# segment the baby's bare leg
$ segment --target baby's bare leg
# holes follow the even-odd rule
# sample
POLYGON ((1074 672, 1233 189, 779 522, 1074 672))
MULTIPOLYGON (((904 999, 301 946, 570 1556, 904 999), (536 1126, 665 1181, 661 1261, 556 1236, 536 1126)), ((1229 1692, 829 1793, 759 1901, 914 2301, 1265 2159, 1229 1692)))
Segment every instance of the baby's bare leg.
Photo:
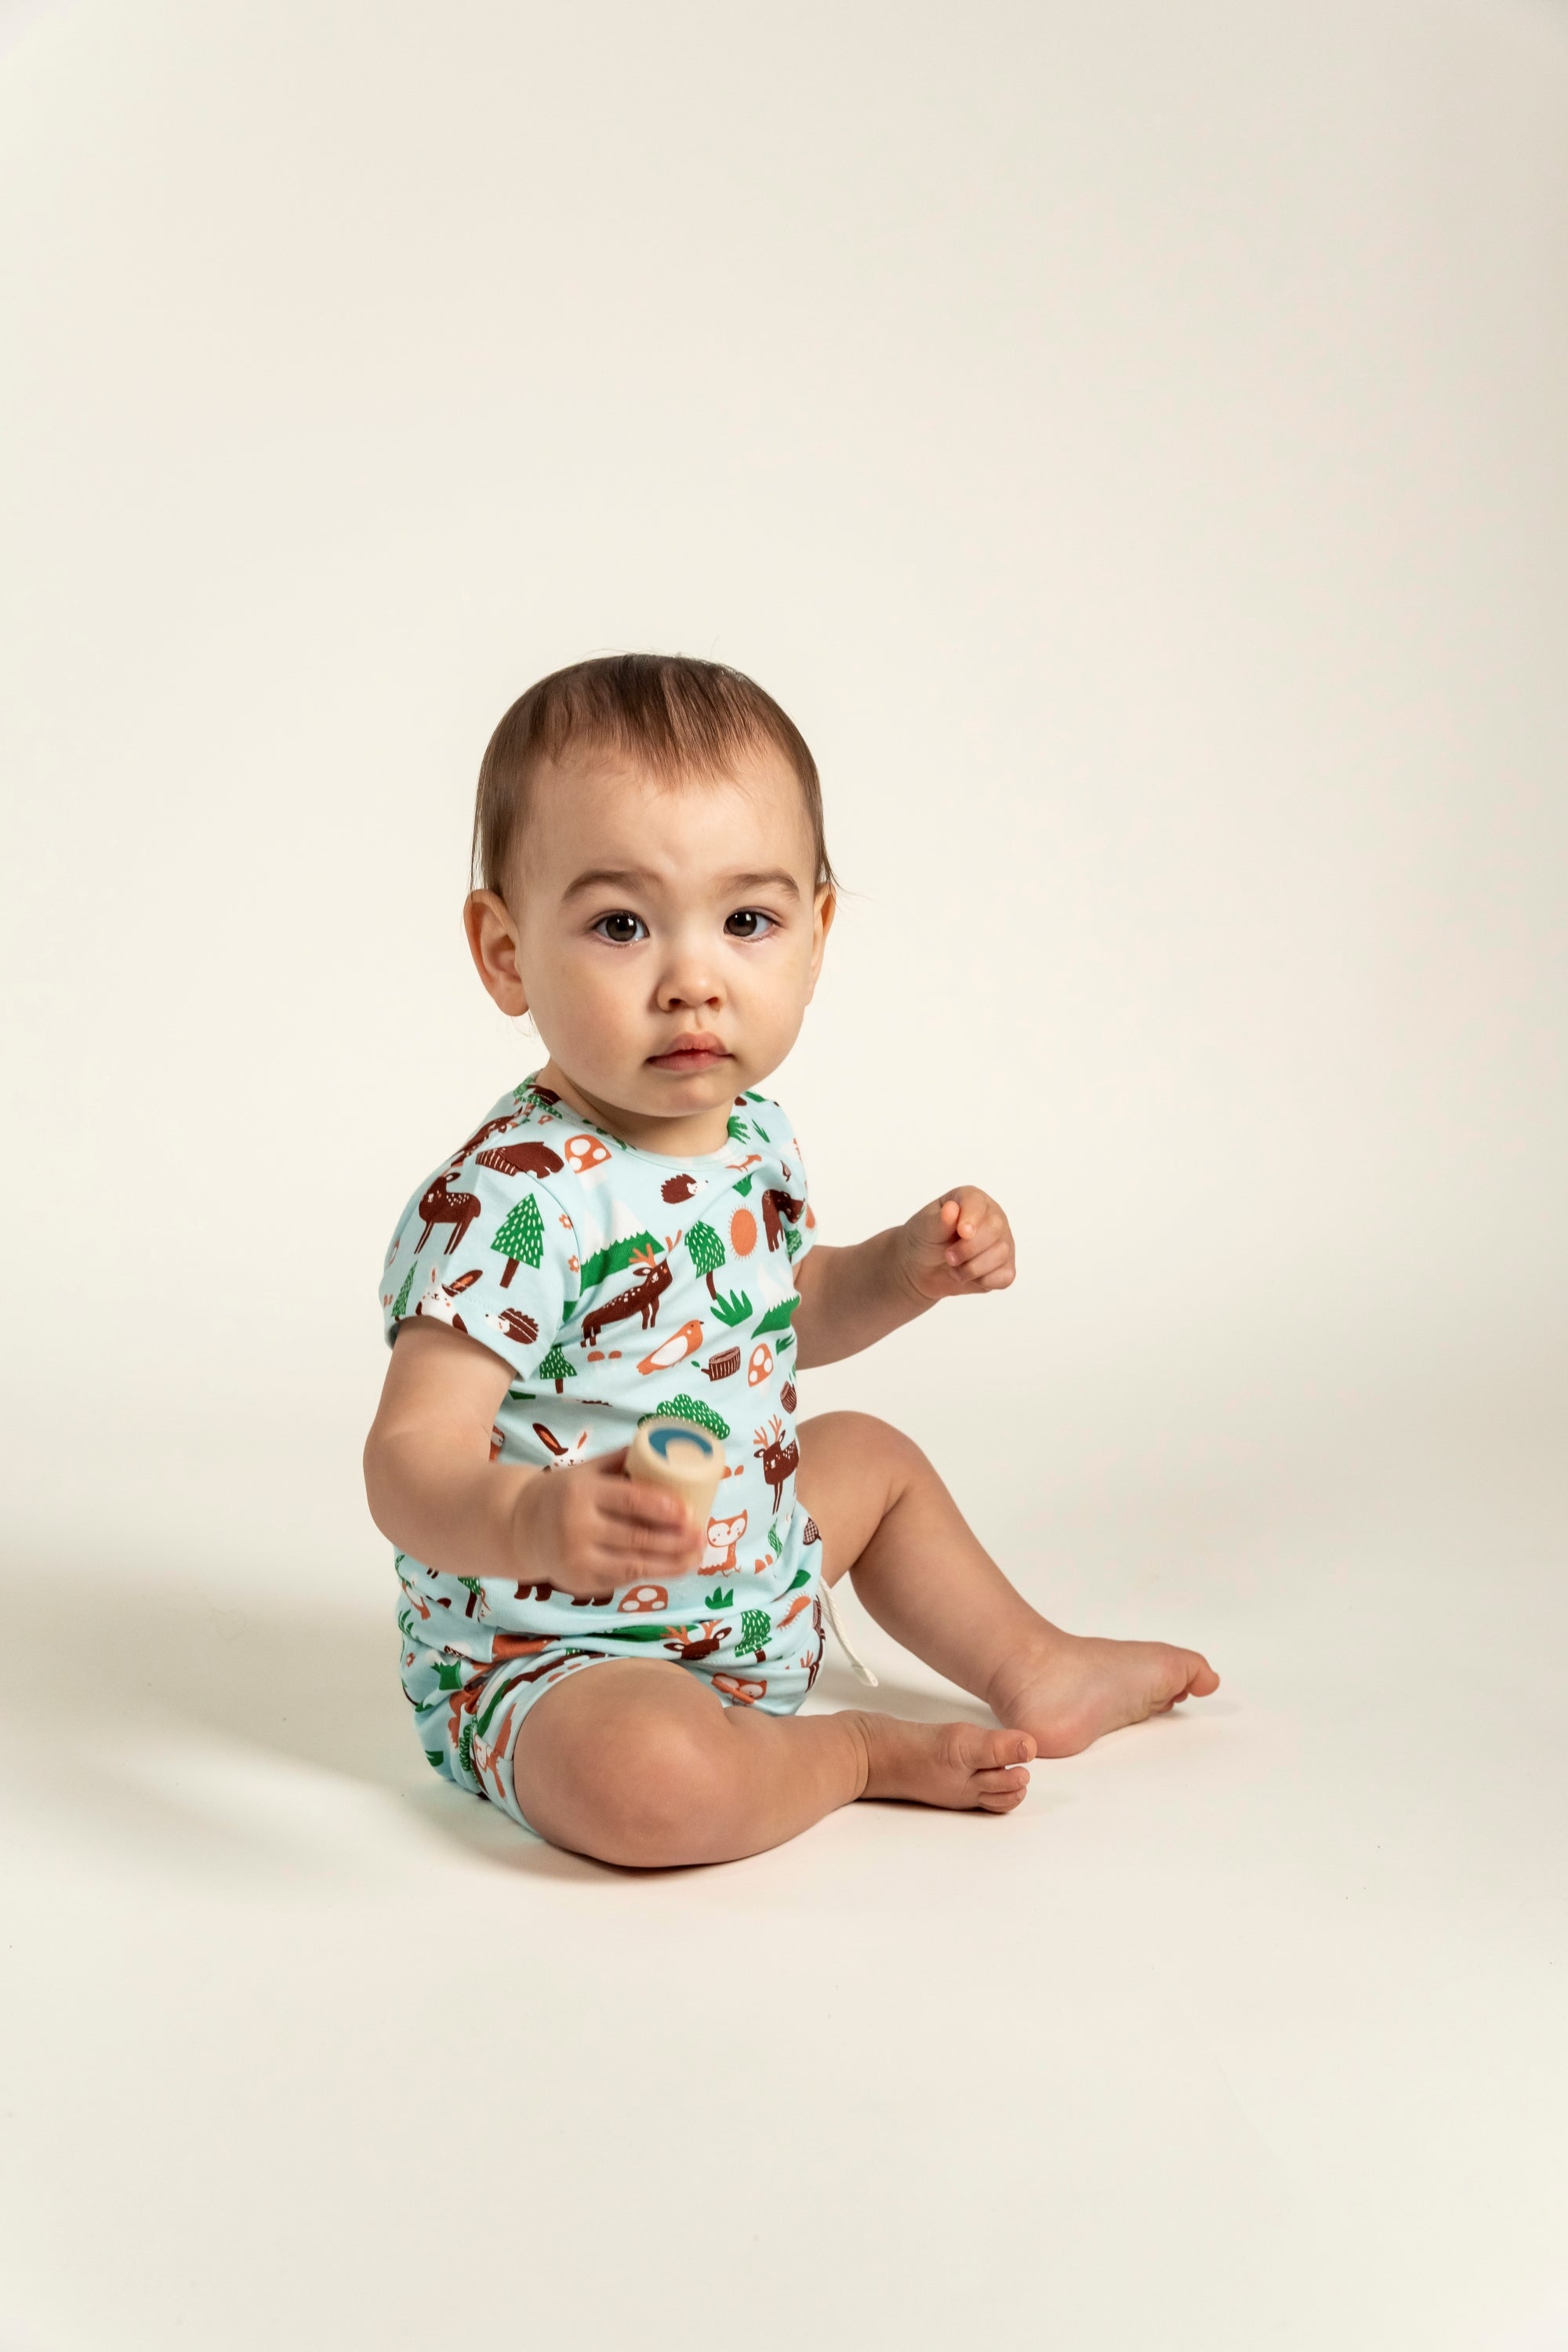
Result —
POLYGON ((732 1860, 781 1843, 837 1808, 863 1797, 901 1798, 949 1808, 1006 1811, 1022 1801, 1035 1743, 1018 1730, 992 1731, 960 1723, 931 1725, 856 1712, 782 1719, 740 1705, 727 1708, 701 1679, 676 1664, 647 1660, 614 1660, 577 1673, 541 1697, 521 1727, 513 1754, 518 1802, 530 1822, 551 1842, 607 1862, 640 1867, 732 1860))
POLYGON ((913 1441, 876 1417, 845 1411, 818 1415, 798 1424, 798 1494, 823 1532, 824 1574, 831 1583, 848 1570, 857 1593, 878 1622, 938 1671, 986 1701, 1004 1724, 1029 1731, 1042 1758, 1076 1754, 1102 1734, 1215 1689, 1219 1679, 1200 1654, 1162 1643, 1088 1639, 1065 1633, 1031 1608, 979 1544, 931 1463, 913 1441))

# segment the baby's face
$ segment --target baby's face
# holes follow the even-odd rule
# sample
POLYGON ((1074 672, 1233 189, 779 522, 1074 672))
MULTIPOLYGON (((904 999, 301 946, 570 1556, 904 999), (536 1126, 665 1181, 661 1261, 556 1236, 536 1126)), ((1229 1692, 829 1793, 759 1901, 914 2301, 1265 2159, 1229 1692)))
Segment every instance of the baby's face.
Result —
POLYGON ((829 893, 814 889, 813 844, 797 780, 782 756, 768 750, 739 759, 725 778, 667 784, 602 755, 539 775, 509 903, 486 891, 470 900, 468 930, 489 993, 509 1013, 529 1012, 551 1056, 546 1084, 562 1078, 627 1140, 670 1153, 720 1149, 731 1097, 762 1081, 790 1051, 814 990, 833 908, 829 893))

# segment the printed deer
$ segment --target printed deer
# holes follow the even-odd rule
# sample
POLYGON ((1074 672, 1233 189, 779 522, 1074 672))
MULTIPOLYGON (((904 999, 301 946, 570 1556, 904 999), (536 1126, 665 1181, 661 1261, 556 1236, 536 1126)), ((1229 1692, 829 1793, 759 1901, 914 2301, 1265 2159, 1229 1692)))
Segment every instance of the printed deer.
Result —
POLYGON ((683 1662, 693 1663, 711 1655, 721 1647, 726 1637, 725 1620, 716 1617, 700 1621, 694 1634, 689 1628, 672 1628, 661 1646, 683 1662))
MULTIPOLYGON (((669 1288, 673 1277, 668 1255, 660 1259, 650 1247, 634 1251, 635 1286, 613 1297, 584 1318, 582 1328, 583 1343, 591 1348, 595 1346, 605 1325, 639 1315, 643 1330, 649 1330, 656 1325, 658 1297, 669 1288)), ((681 1237, 679 1234, 666 1240, 666 1252, 671 1252, 681 1237)))
POLYGON ((451 1224, 454 1230, 443 1255, 451 1255, 464 1238, 470 1225, 480 1215, 481 1203, 477 1194, 447 1192, 449 1177, 443 1173, 429 1188, 419 1202, 419 1212, 425 1222, 416 1253, 422 1251, 437 1225, 451 1224))
POLYGON ((780 1443, 784 1424, 777 1414, 771 1422, 772 1440, 765 1429, 753 1432, 753 1454, 761 1460, 763 1475, 772 1486, 774 1511, 781 1509, 784 1486, 799 1466, 798 1444, 793 1438, 786 1447, 780 1443))

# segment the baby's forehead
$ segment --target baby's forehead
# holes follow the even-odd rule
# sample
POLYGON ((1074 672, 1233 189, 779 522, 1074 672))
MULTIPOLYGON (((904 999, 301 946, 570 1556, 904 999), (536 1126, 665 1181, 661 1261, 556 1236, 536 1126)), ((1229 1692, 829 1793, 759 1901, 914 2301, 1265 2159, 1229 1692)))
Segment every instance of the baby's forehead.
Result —
POLYGON ((582 850, 656 846, 674 835, 699 841, 710 856, 727 843, 744 849, 765 847, 773 859, 809 864, 811 830, 801 784, 789 764, 768 748, 710 771, 690 768, 663 773, 614 751, 566 760, 536 776, 530 795, 527 833, 534 859, 574 858, 582 850))

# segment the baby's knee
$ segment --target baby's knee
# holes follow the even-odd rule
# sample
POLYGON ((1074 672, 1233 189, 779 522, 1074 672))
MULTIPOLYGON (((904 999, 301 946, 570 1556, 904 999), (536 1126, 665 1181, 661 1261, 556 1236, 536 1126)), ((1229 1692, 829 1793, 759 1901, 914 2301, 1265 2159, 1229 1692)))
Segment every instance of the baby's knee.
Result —
POLYGON ((715 1800, 721 1764, 722 1719, 708 1727, 685 1710, 638 1709, 603 1727, 592 1753, 576 1760, 572 1843, 603 1860, 629 1866, 666 1866, 689 1861, 702 1843, 702 1830, 715 1800))
POLYGON ((818 1458, 829 1453, 852 1464, 860 1479, 875 1470, 883 1473, 895 1491, 920 1476, 937 1475, 921 1448, 905 1433, 880 1417, 852 1410, 836 1410, 800 1423, 797 1433, 818 1458))

